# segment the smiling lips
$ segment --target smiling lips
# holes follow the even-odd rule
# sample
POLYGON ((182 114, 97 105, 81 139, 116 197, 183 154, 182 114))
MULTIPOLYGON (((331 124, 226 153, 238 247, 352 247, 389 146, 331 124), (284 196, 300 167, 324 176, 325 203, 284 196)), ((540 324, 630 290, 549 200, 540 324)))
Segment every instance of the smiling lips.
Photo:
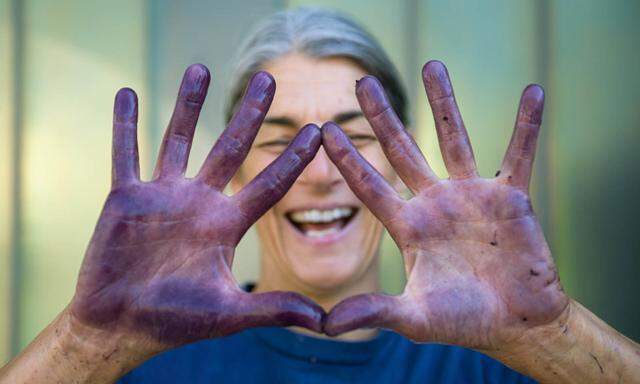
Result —
POLYGON ((353 207, 338 207, 330 209, 317 209, 299 210, 291 211, 286 214, 287 219, 292 223, 294 227, 306 236, 314 238, 318 238, 337 233, 342 230, 357 213, 357 208, 353 207))

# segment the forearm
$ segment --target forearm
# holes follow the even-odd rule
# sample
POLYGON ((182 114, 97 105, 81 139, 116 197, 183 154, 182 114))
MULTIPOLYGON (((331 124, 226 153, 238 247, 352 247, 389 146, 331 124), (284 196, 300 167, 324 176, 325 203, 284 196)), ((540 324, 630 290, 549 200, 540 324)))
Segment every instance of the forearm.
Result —
POLYGON ((516 345, 496 352, 488 352, 488 354, 509 366, 543 383, 640 383, 640 346, 613 329, 577 302, 571 300, 567 310, 552 324, 535 328, 522 336, 516 345))
POLYGON ((0 370, 0 384, 39 383, 112 383, 131 369, 140 364, 153 354, 140 351, 133 341, 124 336, 115 334, 111 332, 99 330, 78 324, 72 320, 67 311, 63 311, 34 341, 13 360, 0 370))

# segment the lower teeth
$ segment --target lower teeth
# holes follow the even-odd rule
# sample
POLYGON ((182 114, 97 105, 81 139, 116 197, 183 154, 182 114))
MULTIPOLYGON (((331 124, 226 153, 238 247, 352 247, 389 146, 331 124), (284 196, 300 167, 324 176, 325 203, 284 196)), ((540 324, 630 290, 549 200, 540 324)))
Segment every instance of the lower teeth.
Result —
POLYGON ((310 237, 314 237, 315 238, 324 236, 338 232, 338 229, 334 227, 335 228, 330 228, 322 230, 309 230, 305 232, 305 235, 310 237))

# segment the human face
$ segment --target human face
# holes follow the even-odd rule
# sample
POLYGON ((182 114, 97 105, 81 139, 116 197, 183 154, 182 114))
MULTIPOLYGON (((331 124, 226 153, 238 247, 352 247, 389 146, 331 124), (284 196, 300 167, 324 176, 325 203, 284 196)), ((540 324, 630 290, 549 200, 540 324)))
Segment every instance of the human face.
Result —
MULTIPOLYGON (((347 288, 373 275, 377 282, 377 252, 383 228, 381 224, 352 192, 322 147, 317 154, 281 201, 263 216, 256 224, 261 243, 263 278, 267 269, 268 278, 280 280, 274 285, 311 293, 328 292, 347 288)), ((275 76, 277 87, 274 100, 247 158, 234 179, 234 189, 238 189, 254 177, 279 155, 301 127, 308 123, 322 124, 326 121, 333 121, 339 124, 350 137, 363 156, 393 184, 398 180, 386 158, 369 124, 362 114, 354 92, 355 82, 367 73, 351 60, 340 58, 315 59, 301 54, 290 54, 271 61, 263 69, 275 76)))

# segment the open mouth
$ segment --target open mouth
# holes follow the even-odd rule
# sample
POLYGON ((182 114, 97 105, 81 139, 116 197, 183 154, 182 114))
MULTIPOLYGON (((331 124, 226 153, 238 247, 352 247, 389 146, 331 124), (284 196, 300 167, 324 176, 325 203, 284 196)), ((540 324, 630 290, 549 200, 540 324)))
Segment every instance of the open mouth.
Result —
POLYGON ((329 209, 320 209, 298 210, 291 211, 285 214, 286 217, 293 226, 293 227, 306 236, 314 238, 321 237, 340 232, 355 216, 359 208, 346 206, 329 209))

